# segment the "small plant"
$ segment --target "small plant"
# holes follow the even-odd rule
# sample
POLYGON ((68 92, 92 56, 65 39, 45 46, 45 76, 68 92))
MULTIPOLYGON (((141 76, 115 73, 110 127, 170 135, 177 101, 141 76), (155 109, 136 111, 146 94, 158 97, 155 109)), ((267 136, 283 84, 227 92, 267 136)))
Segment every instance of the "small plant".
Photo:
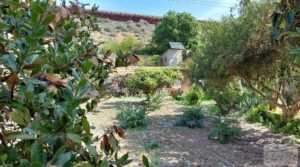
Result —
POLYGON ((176 100, 180 100, 183 93, 183 90, 180 88, 171 88, 170 91, 170 95, 176 100))
POLYGON ((256 107, 254 107, 249 110, 246 115, 246 119, 251 122, 256 123, 256 122, 261 123, 263 123, 263 120, 264 112, 268 110, 268 105, 259 105, 256 107))
POLYGON ((229 142, 233 140, 239 136, 240 134, 240 129, 241 128, 237 127, 236 122, 235 120, 224 117, 219 116, 213 123, 215 127, 209 132, 208 137, 209 139, 213 140, 217 140, 221 143, 224 144, 229 142))
POLYGON ((191 107, 187 109, 183 114, 177 121, 175 125, 178 126, 185 126, 191 128, 200 128, 204 127, 204 115, 201 108, 197 107, 191 107))
POLYGON ((202 100, 204 96, 204 92, 203 92, 202 88, 199 87, 195 85, 194 84, 184 96, 184 103, 187 105, 195 105, 197 104, 202 100))
POLYGON ((146 110, 153 111, 157 109, 160 109, 161 108, 164 96, 164 95, 160 93, 157 93, 155 94, 151 96, 150 96, 149 100, 146 100, 144 104, 146 105, 144 106, 148 109, 146 110))
POLYGON ((145 107, 141 106, 123 106, 120 113, 117 115, 117 119, 119 120, 120 127, 125 128, 123 129, 133 128, 137 128, 146 126, 146 112, 145 107))
POLYGON ((147 141, 145 141, 141 142, 141 146, 146 150, 152 150, 157 149, 161 147, 161 145, 158 140, 154 139, 153 140, 147 141))

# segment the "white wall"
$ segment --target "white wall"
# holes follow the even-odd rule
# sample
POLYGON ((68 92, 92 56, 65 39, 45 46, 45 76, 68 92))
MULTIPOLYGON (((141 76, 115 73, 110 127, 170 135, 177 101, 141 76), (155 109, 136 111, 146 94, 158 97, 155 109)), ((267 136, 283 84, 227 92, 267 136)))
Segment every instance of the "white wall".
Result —
POLYGON ((181 50, 172 49, 168 49, 162 56, 163 62, 164 66, 168 66, 179 65, 182 61, 182 57, 183 51, 181 50))

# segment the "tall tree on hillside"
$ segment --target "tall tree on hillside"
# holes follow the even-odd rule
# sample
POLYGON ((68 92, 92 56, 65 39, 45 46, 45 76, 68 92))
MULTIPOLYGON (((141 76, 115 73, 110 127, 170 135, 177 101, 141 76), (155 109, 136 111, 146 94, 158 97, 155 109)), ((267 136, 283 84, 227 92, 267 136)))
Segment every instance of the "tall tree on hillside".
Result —
POLYGON ((157 48, 159 52, 161 52, 165 51, 168 47, 168 42, 172 41, 176 41, 181 42, 189 49, 194 48, 197 44, 197 38, 199 30, 199 24, 196 18, 194 18, 191 14, 185 13, 177 13, 173 11, 169 11, 163 18, 161 23, 157 26, 154 32, 153 41, 157 48))

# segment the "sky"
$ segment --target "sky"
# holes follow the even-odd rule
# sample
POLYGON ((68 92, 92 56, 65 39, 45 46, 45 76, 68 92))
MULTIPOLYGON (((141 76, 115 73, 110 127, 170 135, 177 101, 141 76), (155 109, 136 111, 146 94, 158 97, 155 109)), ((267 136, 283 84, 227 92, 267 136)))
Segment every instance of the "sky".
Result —
POLYGON ((161 16, 165 15, 169 10, 173 10, 177 12, 186 12, 190 13, 199 20, 209 20, 207 19, 220 20, 223 15, 230 15, 230 8, 236 4, 238 4, 238 0, 80 0, 80 2, 99 5, 100 10, 105 10, 119 12, 126 12, 140 14, 148 15, 161 16))

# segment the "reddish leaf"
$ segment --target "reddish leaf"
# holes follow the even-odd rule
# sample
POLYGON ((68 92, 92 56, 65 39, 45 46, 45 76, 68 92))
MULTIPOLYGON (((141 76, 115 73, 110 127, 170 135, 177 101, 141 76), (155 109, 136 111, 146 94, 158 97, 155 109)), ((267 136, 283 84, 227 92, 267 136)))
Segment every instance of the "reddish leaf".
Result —
POLYGON ((103 135, 103 142, 105 150, 105 151, 109 152, 111 147, 109 143, 108 137, 105 133, 105 135, 103 135))
POLYGON ((120 137, 124 139, 125 139, 125 134, 123 130, 118 127, 119 126, 114 125, 113 127, 115 130, 115 131, 118 135, 120 137))
POLYGON ((51 83, 59 82, 61 79, 59 75, 55 74, 46 74, 46 80, 53 82, 51 83))
POLYGON ((6 82, 10 89, 11 89, 16 85, 18 84, 20 80, 19 79, 18 74, 14 73, 12 73, 8 78, 6 81, 6 82))

